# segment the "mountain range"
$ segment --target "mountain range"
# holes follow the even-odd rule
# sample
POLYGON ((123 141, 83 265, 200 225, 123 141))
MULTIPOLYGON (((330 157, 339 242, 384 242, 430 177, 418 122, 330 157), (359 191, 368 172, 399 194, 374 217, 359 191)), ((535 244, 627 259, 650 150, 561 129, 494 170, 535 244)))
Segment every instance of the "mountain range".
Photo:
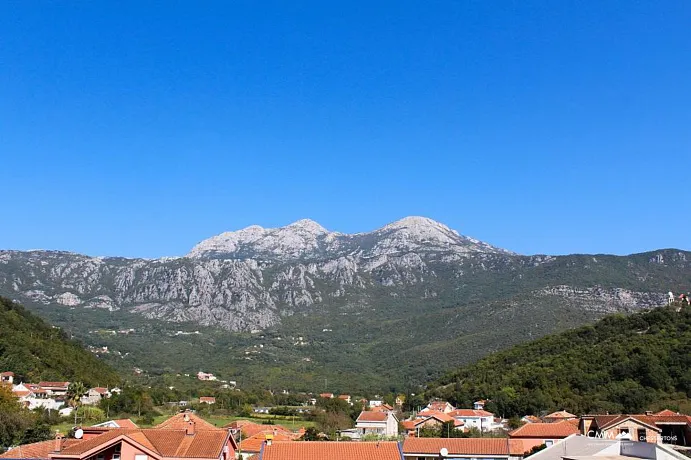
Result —
POLYGON ((16 299, 93 346, 108 346, 113 364, 123 367, 138 366, 152 373, 211 370, 236 379, 277 386, 309 388, 328 378, 335 389, 370 389, 417 384, 440 375, 445 370, 516 343, 593 321, 606 313, 635 311, 665 304, 668 291, 691 290, 691 252, 669 249, 627 256, 597 255, 520 255, 463 235, 440 223, 421 217, 407 217, 372 232, 352 234, 331 232, 307 218, 281 228, 267 229, 257 226, 220 234, 198 243, 185 257, 146 259, 89 256, 59 251, 0 251, 0 293, 16 299), (131 333, 112 333, 122 328, 135 330, 131 333))

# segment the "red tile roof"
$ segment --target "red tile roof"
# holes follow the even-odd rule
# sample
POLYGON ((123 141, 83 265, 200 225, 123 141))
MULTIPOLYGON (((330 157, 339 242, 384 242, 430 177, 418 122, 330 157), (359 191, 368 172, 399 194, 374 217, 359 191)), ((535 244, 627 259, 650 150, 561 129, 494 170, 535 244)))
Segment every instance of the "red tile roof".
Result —
POLYGON ((560 419, 572 419, 577 417, 577 416, 566 411, 562 410, 563 411, 557 411, 545 416, 545 418, 560 419))
MULTIPOLYGON (((29 459, 48 459, 50 458, 49 454, 54 452, 55 446, 55 440, 49 440, 40 442, 22 445, 12 449, 0 455, 0 458, 29 459)), ((62 445, 65 448, 82 441, 74 439, 65 439, 62 445)))
POLYGON ((389 414, 382 412, 366 411, 362 411, 358 417, 356 421, 363 422, 382 422, 387 420, 389 414))
POLYGON ((492 417, 495 415, 492 413, 484 410, 464 409, 457 409, 447 413, 453 417, 466 417, 464 418, 473 417, 492 417))
POLYGON ((669 409, 665 409, 653 415, 658 416, 674 416, 681 415, 677 412, 675 412, 669 409))
POLYGON ((0 373, 0 376, 6 377, 10 376, 14 376, 15 375, 14 373, 10 371, 8 371, 0 373))
POLYGON ((405 455, 420 454, 434 454, 438 455, 441 449, 445 447, 448 451, 449 455, 495 455, 508 456, 509 452, 513 455, 520 455, 524 453, 524 443, 517 440, 510 440, 506 438, 406 438, 403 443, 403 452, 405 455))
POLYGON ((45 381, 47 382, 39 382, 38 386, 42 387, 43 388, 62 388, 67 389, 69 385, 70 382, 51 382, 45 381))
POLYGON ((272 434, 281 433, 289 435, 293 434, 290 430, 280 425, 264 425, 251 422, 249 423, 243 424, 240 428, 244 437, 251 437, 258 434, 263 433, 267 433, 272 434))
POLYGON ((118 419, 113 421, 121 428, 138 428, 138 425, 135 423, 130 419, 118 419))
POLYGON ((173 416, 159 424, 154 428, 163 429, 186 430, 189 421, 195 421, 195 428, 197 431, 214 430, 218 430, 220 429, 195 414, 190 412, 184 412, 173 416))
POLYGON ((265 446, 263 451, 262 460, 389 460, 402 460, 397 442, 330 442, 310 441, 308 442, 297 442, 277 443, 270 446, 265 446))
POLYGON ((272 442, 289 442, 294 441, 294 437, 280 432, 275 434, 267 433, 260 433, 242 440, 239 445, 240 451, 244 453, 259 452, 262 445, 267 439, 267 437, 272 437, 272 442))
POLYGON ((578 428, 573 424, 566 421, 558 421, 560 422, 548 423, 528 423, 509 433, 509 437, 514 438, 531 438, 554 439, 558 439, 565 438, 571 435, 579 432, 578 428))
POLYGON ((53 454, 52 458, 82 458, 89 455, 96 449, 105 448, 127 438, 163 457, 218 459, 229 436, 229 431, 219 429, 202 431, 198 431, 193 435, 187 435, 185 430, 163 429, 111 429, 103 434, 83 441, 63 449, 60 453, 53 454))
POLYGON ((108 389, 104 387, 95 387, 90 389, 97 392, 100 394, 104 395, 108 393, 108 389))

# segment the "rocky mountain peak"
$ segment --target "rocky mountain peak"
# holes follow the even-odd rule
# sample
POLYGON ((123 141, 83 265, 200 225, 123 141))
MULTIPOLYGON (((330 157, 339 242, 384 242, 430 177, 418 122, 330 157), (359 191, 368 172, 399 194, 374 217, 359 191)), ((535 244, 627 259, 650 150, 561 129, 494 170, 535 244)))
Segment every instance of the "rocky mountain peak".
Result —
POLYGON ((460 254, 475 253, 506 253, 504 251, 477 240, 463 236, 456 231, 441 223, 429 218, 417 216, 408 216, 369 233, 346 234, 329 231, 315 221, 308 219, 302 219, 283 227, 267 229, 256 225, 234 232, 226 232, 203 241, 193 248, 187 257, 237 258, 244 259, 251 258, 287 260, 304 258, 326 260, 356 253, 366 257, 405 253, 418 250, 449 251, 460 254))
POLYGON ((301 219, 297 221, 290 224, 284 228, 313 234, 317 235, 329 233, 325 228, 315 221, 308 219, 301 219))

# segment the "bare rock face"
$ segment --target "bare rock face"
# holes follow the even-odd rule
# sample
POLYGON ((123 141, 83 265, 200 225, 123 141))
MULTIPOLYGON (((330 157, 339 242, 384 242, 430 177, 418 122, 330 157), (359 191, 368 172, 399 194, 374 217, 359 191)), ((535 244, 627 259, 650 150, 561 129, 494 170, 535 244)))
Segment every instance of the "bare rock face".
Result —
POLYGON ((636 257, 611 269, 617 278, 640 284, 639 289, 600 284, 608 281, 609 267, 620 259, 613 256, 521 256, 463 235, 438 222, 422 217, 408 217, 369 233, 347 234, 329 231, 313 221, 305 219, 281 228, 267 229, 257 226, 220 234, 198 243, 186 257, 153 260, 93 257, 58 251, 0 251, 0 293, 21 300, 64 308, 103 309, 120 314, 136 314, 172 322, 190 322, 237 331, 256 331, 279 324, 283 317, 298 314, 380 306, 385 298, 392 309, 396 299, 431 305, 458 303, 470 298, 477 301, 494 300, 502 296, 529 293, 528 299, 557 298, 593 311, 614 311, 649 307, 664 302, 663 293, 672 288, 660 284, 658 275, 661 269, 687 277, 691 257, 685 252, 667 250, 636 257), (584 283, 574 283, 573 277, 587 272, 584 283), (591 275, 593 270, 601 270, 600 280, 591 275))

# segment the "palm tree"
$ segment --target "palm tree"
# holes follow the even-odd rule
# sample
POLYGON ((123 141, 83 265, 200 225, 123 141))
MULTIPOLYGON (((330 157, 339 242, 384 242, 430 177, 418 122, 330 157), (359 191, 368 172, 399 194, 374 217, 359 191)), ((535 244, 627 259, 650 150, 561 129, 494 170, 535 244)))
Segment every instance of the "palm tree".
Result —
POLYGON ((69 405, 73 407, 75 418, 74 424, 77 425, 77 416, 78 408, 81 404, 81 397, 88 392, 87 391, 86 388, 82 382, 72 382, 69 386, 67 392, 67 396, 69 405))

